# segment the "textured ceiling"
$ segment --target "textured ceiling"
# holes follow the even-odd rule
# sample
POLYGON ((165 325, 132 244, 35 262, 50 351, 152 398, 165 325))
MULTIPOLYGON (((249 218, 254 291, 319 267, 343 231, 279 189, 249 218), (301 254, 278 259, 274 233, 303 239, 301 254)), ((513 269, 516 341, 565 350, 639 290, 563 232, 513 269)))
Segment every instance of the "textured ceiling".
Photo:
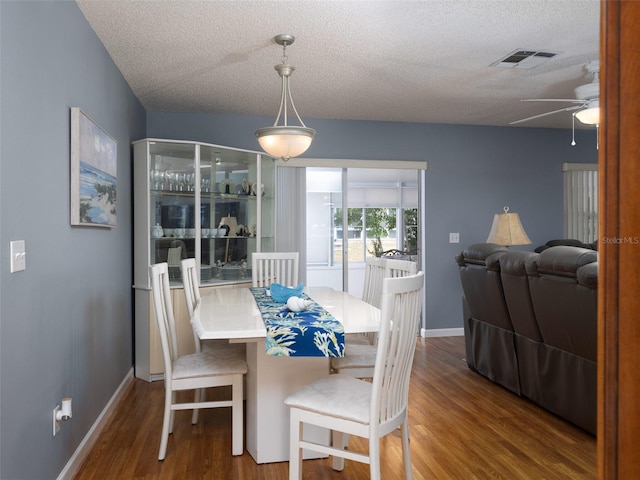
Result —
MULTIPOLYGON (((294 101, 302 118, 323 118, 488 125, 506 125, 515 120, 564 107, 571 104, 521 101, 530 98, 574 98, 574 87, 593 81, 583 65, 599 56, 599 0, 556 0, 294 1, 76 0, 79 6, 145 109, 152 111, 224 113, 276 116, 279 99, 280 80, 273 67, 280 62, 282 50, 271 40, 275 34, 288 33, 297 38, 287 50, 289 62, 297 67, 290 82, 294 101), (532 70, 495 68, 490 65, 516 49, 558 52, 557 56, 532 70)), ((563 112, 518 125, 522 126, 571 128, 571 113, 563 112)))

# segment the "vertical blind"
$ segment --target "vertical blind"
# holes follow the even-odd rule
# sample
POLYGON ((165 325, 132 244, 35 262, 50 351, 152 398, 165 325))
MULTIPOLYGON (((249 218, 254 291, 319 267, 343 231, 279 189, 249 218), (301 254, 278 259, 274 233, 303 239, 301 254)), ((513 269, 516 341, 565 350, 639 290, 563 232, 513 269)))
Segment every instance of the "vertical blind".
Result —
POLYGON ((564 232, 565 238, 576 239, 586 243, 597 241, 598 209, 598 164, 577 164, 563 163, 564 179, 564 232))

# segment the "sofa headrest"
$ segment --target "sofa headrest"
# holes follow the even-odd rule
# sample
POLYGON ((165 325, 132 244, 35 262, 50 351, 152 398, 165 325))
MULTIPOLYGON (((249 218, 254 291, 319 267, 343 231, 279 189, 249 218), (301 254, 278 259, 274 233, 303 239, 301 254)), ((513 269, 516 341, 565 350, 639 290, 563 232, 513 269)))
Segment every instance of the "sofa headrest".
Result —
POLYGON ((526 263, 527 274, 535 276, 541 273, 549 273, 561 276, 571 277, 575 278, 577 269, 582 266, 598 260, 598 253, 592 250, 579 247, 565 246, 555 246, 547 249, 540 253, 537 258, 533 258, 526 263))
POLYGON ((513 275, 525 276, 527 274, 525 265, 527 261, 531 261, 532 257, 538 257, 537 253, 525 251, 511 251, 501 256, 499 260, 501 273, 502 272, 513 275))
POLYGON ((579 240, 573 239, 553 239, 555 240, 550 240, 543 245, 538 247, 533 251, 540 253, 545 250, 551 247, 556 246, 572 246, 586 248, 591 248, 590 244, 586 244, 579 240))
POLYGON ((597 290, 598 284, 598 262, 597 261, 585 265, 577 269, 577 279, 580 284, 584 286, 593 290, 597 290))
POLYGON ((498 270, 499 266, 498 262, 501 255, 508 252, 507 247, 492 243, 476 243, 478 244, 473 244, 464 249, 462 253, 456 256, 456 260, 459 266, 464 266, 468 264, 482 265, 494 270, 498 270))

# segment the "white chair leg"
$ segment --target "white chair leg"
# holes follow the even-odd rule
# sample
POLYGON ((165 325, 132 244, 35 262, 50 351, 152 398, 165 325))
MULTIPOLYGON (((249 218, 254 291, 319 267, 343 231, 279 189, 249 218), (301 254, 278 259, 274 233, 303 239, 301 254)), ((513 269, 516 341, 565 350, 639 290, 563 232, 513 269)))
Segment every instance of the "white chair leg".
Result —
POLYGON ((405 416, 405 419, 401 427, 402 446, 404 467, 405 469, 405 480, 412 480, 411 454, 410 449, 410 436, 408 420, 405 416))
MULTIPOLYGON (((172 433, 174 428, 175 411, 171 409, 170 414, 169 429, 169 433, 172 433)), ((170 401, 172 405, 176 403, 176 400, 177 396, 175 391, 171 393, 170 401)))
POLYGON ((290 417, 290 443, 289 466, 289 480, 302 480, 302 450, 299 445, 303 426, 300 420, 299 411, 295 408, 291 408, 290 417))
MULTIPOLYGON (((204 393, 204 389, 196 389, 194 395, 194 403, 200 403, 203 401, 204 393)), ((192 413, 192 423, 193 425, 197 424, 198 420, 199 409, 194 409, 192 413)))
POLYGON ((172 395, 170 391, 166 391, 165 396, 165 405, 163 418, 163 422, 159 452, 158 459, 160 460, 164 460, 166 453, 168 441, 168 437, 170 432, 170 428, 171 420, 173 413, 171 406, 172 395))
POLYGON ((232 456, 242 455, 244 450, 243 445, 243 379, 241 374, 234 377, 232 388, 232 456))
MULTIPOLYGON (((346 440, 348 440, 348 435, 336 430, 332 430, 331 434, 332 436, 332 446, 339 449, 344 450, 346 446, 346 440)), ((344 458, 336 455, 334 455, 332 459, 332 466, 333 470, 340 471, 344 470, 344 458)))
POLYGON ((380 461, 380 440, 377 435, 369 438, 369 449, 370 471, 370 480, 381 480, 380 461))

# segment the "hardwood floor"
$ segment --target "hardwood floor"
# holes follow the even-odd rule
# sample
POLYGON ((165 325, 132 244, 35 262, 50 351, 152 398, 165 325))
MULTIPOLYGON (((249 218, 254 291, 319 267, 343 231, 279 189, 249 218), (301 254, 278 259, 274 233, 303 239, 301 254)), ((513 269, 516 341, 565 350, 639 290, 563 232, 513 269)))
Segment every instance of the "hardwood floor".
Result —
MULTIPOLYGON (((485 479, 528 479, 534 480, 596 479, 596 442, 594 437, 470 371, 464 361, 464 337, 418 339, 410 392, 411 453, 414 479, 456 480, 485 479)), ((138 479, 288 479, 288 463, 257 465, 248 453, 238 457, 231 456, 230 409, 202 410, 199 425, 191 426, 190 412, 177 412, 174 433, 170 436, 166 460, 157 461, 163 409, 163 382, 149 383, 135 379, 89 455, 73 480, 138 479)), ((352 480, 369 478, 368 465, 347 461, 343 472, 332 471, 330 459, 304 461, 302 474, 305 479, 331 479, 352 480)), ((382 440, 382 479, 391 480, 404 478, 399 434, 392 434, 382 440)), ((366 450, 366 444, 360 439, 351 437, 350 448, 366 450)))

